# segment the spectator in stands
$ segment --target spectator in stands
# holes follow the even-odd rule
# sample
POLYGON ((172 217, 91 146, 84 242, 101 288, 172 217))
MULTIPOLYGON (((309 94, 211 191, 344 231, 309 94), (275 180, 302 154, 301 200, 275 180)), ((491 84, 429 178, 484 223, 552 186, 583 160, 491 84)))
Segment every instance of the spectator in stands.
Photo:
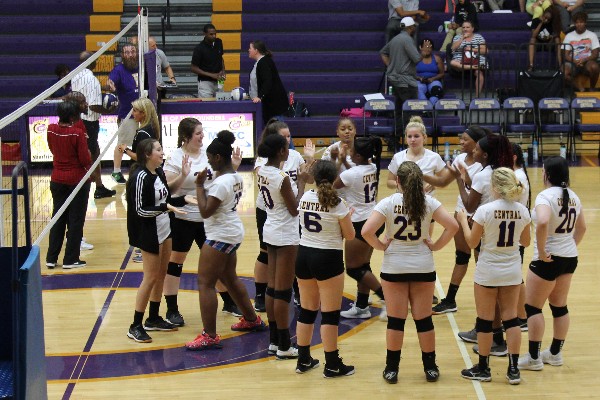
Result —
POLYGON ((433 53, 433 43, 431 39, 426 38, 421 41, 419 48, 420 48, 422 60, 417 63, 416 68, 416 78, 418 82, 418 99, 429 99, 432 104, 435 104, 443 94, 442 85, 441 81, 444 76, 444 66, 441 57, 433 53))
POLYGON ((532 32, 530 40, 530 45, 528 50, 529 62, 527 70, 531 72, 534 68, 534 59, 536 50, 542 50, 543 47, 550 46, 550 48, 546 48, 547 51, 555 51, 557 56, 558 65, 561 65, 562 53, 560 50, 560 39, 561 27, 560 16, 556 7, 551 6, 544 11, 540 18, 534 18, 532 21, 531 28, 532 32), (547 46, 539 46, 544 43, 547 46), (554 42, 554 47, 552 46, 552 42, 554 42))
POLYGON ((554 0, 554 4, 558 9, 561 17, 562 31, 566 34, 574 30, 573 26, 571 24, 571 20, 573 17, 573 23, 575 23, 574 16, 579 13, 584 11, 584 0, 554 0))
MULTIPOLYGON (((81 129, 74 126, 80 119, 80 112, 79 105, 72 101, 65 101, 57 105, 57 112, 59 119, 58 124, 50 124, 47 131, 47 139, 49 148, 53 156, 53 168, 50 181, 50 187, 53 203, 53 218, 63 205, 90 168, 92 163, 85 132, 81 129)), ((49 238, 48 252, 46 256, 46 266, 51 269, 56 267, 66 231, 67 242, 63 259, 63 269, 70 269, 82 267, 86 265, 85 261, 80 260, 80 246, 82 239, 90 185, 89 181, 86 181, 69 204, 62 215, 51 228, 49 238)))
POLYGON ((451 48, 453 52, 450 64, 452 68, 459 71, 472 70, 475 75, 476 96, 479 96, 484 84, 484 70, 487 64, 485 57, 487 50, 485 39, 479 34, 474 32, 474 26, 471 21, 465 20, 462 25, 462 34, 454 37, 451 48))
MULTIPOLYGON (((125 144, 131 147, 138 125, 131 115, 128 119, 127 117, 132 109, 132 102, 139 97, 138 81, 138 73, 139 69, 138 60, 138 50, 135 44, 129 43, 125 43, 121 50, 122 63, 114 67, 109 75, 107 83, 108 89, 112 92, 116 92, 119 101, 118 116, 117 120, 119 127, 117 132, 119 144, 125 144)), ((114 169, 111 175, 115 182, 124 185, 126 181, 121 172, 121 163, 123 154, 120 150, 119 146, 115 146, 114 153, 114 169)))
POLYGON ((253 102, 262 104, 262 109, 263 123, 266 124, 271 118, 283 115, 287 110, 289 105, 287 93, 280 78, 277 68, 272 58, 272 54, 267 48, 263 41, 257 40, 250 43, 248 51, 249 57, 256 61, 250 75, 250 86, 249 95, 253 102))
MULTIPOLYGON (((396 109, 400 111, 404 101, 410 99, 416 99, 418 96, 416 74, 416 64, 421 60, 421 56, 416 46, 412 37, 416 31, 415 22, 412 17, 404 17, 402 20, 403 31, 384 46, 380 52, 381 57, 387 68, 386 72, 388 83, 393 86, 393 92, 395 96, 396 109)), ((402 131, 401 112, 396 112, 396 127, 398 131, 402 131)))
MULTIPOLYGON (((70 68, 64 64, 58 64, 55 68, 54 72, 57 77, 57 79, 51 81, 49 87, 57 83, 62 79, 70 72, 70 68)), ((72 83, 68 82, 58 89, 52 94, 51 93, 50 98, 54 99, 58 99, 62 98, 70 92, 71 92, 71 84, 72 83)))
POLYGON ((448 31, 444 41, 440 49, 441 52, 446 52, 448 47, 455 35, 459 35, 462 34, 462 23, 467 20, 471 21, 475 30, 478 30, 478 21, 477 10, 470 0, 459 0, 456 4, 453 20, 448 26, 448 31))
POLYGON ((527 12, 532 15, 532 20, 539 19, 542 15, 545 10, 552 5, 552 0, 527 0, 526 7, 527 12))
MULTIPOLYGON (((400 33, 403 29, 401 22, 404 17, 411 17, 419 23, 423 23, 428 21, 430 17, 425 10, 419 10, 419 0, 388 0, 389 17, 385 32, 386 44, 393 38, 400 33)), ((418 24, 414 29, 418 30, 418 24)))
POLYGON ((225 80, 226 75, 223 57, 223 44, 221 39, 217 38, 217 32, 215 26, 211 24, 206 24, 203 28, 204 38, 194 49, 191 65, 191 71, 198 75, 198 98, 212 98, 216 96, 217 88, 219 80, 225 80))
POLYGON ((563 44, 569 44, 565 50, 565 77, 568 83, 572 85, 579 91, 584 91, 586 90, 575 81, 575 77, 581 74, 589 77, 591 91, 595 88, 599 77, 600 69, 597 61, 600 47, 598 36, 593 32, 587 30, 587 22, 588 16, 584 11, 573 15, 573 20, 575 24, 575 31, 567 34, 564 39, 563 44))
MULTIPOLYGON (((116 111, 113 109, 105 109, 102 105, 102 95, 100 82, 94 75, 92 71, 96 65, 96 60, 72 78, 71 84, 73 92, 78 92, 82 94, 87 102, 88 108, 86 112, 82 113, 81 118, 86 130, 88 147, 92 157, 92 161, 96 160, 100 153, 98 138, 100 127, 99 119, 101 114, 106 114, 116 111)), ((117 191, 108 189, 102 183, 100 164, 98 164, 91 176, 91 180, 97 185, 94 194, 94 198, 97 199, 114 196, 117 191)), ((79 59, 82 64, 91 57, 92 53, 84 51, 80 55, 79 59)))
POLYGON ((504 4, 504 0, 487 0, 487 3, 489 7, 492 12, 502 9, 504 4))

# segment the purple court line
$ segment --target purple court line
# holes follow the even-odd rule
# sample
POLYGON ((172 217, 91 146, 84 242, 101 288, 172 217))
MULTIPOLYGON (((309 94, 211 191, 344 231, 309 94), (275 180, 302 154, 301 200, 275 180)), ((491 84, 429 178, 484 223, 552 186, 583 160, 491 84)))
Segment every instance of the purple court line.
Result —
MULTIPOLYGON (((130 246, 125 256, 121 266, 114 279, 109 292, 103 306, 86 343, 82 352, 89 352, 97 336, 98 332, 114 296, 123 278, 125 270, 133 249, 134 248, 130 246)), ((81 355, 75 365, 71 374, 71 379, 74 375, 78 379, 81 375, 86 361, 89 356, 87 355, 81 355)), ((69 383, 66 388, 62 400, 69 400, 74 390, 76 383, 69 383)))

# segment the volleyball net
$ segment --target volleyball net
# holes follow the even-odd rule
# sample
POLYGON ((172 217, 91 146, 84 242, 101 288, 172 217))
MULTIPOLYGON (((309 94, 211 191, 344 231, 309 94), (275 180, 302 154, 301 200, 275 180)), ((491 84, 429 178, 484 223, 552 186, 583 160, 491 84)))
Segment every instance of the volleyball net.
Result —
MULTIPOLYGON (((91 93, 85 85, 97 85, 99 80, 102 91, 101 102, 105 102, 110 98, 105 95, 110 90, 107 84, 109 72, 122 61, 122 50, 132 44, 137 46, 138 74, 133 76, 137 81, 139 97, 147 97, 156 100, 156 64, 154 52, 148 53, 148 18, 145 9, 141 9, 139 14, 130 21, 122 30, 106 43, 97 43, 101 47, 89 57, 56 83, 36 96, 13 112, 0 120, 0 183, 4 189, 10 187, 12 169, 21 160, 28 162, 29 176, 29 190, 31 221, 31 234, 35 244, 40 244, 56 221, 61 215, 101 161, 112 161, 117 139, 117 115, 107 114, 99 115, 100 130, 98 136, 100 154, 56 215, 52 218, 53 202, 50 187, 53 157, 47 143, 47 129, 50 124, 58 123, 57 105, 64 101, 74 101, 74 97, 56 98, 51 97, 61 88, 70 86, 74 78, 91 66, 97 81, 86 82, 80 92, 91 93)), ((26 239, 26 233, 23 224, 13 227, 10 216, 10 196, 1 196, 0 201, 0 247, 22 246, 26 239), (12 236, 13 228, 18 230, 18 243, 13 243, 12 236)), ((18 204, 21 216, 24 205, 21 197, 18 204)), ((88 104, 98 104, 96 99, 85 99, 88 104)), ((78 54, 87 49, 73 49, 78 54)), ((89 201, 95 201, 91 195, 89 201)))

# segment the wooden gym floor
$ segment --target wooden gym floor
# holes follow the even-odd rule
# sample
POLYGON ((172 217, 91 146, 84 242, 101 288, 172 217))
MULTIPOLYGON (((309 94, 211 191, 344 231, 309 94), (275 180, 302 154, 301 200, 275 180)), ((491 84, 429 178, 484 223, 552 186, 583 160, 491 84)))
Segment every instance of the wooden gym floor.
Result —
MULTIPOLYGON (((117 186, 117 197, 98 200, 90 199, 84 232, 87 240, 95 246, 94 250, 81 252, 88 267, 71 271, 49 270, 42 266, 44 290, 43 294, 49 399, 105 399, 109 398, 184 399, 209 396, 213 399, 272 396, 279 399, 342 398, 348 399, 385 398, 503 399, 566 398, 591 398, 597 395, 600 384, 593 375, 599 371, 600 327, 600 262, 598 258, 596 237, 600 235, 600 169, 591 157, 571 169, 571 185, 583 201, 588 230, 579 250, 579 266, 574 277, 569 302, 571 328, 563 350, 565 362, 561 367, 546 366, 542 372, 523 371, 520 386, 509 386, 505 378, 507 358, 491 358, 493 382, 481 383, 461 379, 460 370, 478 361, 470 345, 458 340, 456 332, 473 328, 475 316, 472 283, 473 261, 457 296, 458 312, 435 317, 437 362, 442 376, 438 383, 426 383, 422 369, 421 356, 413 322, 407 322, 398 385, 387 385, 380 375, 385 365, 385 323, 378 320, 379 307, 376 301, 372 308, 373 316, 370 320, 342 320, 340 326, 340 353, 345 363, 357 366, 355 376, 324 380, 321 367, 302 376, 294 373, 295 361, 279 361, 267 356, 268 332, 235 334, 228 327, 237 320, 233 316, 218 313, 218 330, 224 339, 224 350, 189 352, 182 346, 201 331, 195 273, 199 256, 197 248, 191 251, 184 266, 179 303, 187 324, 176 332, 151 332, 154 343, 138 344, 127 338, 126 333, 133 316, 136 289, 141 279, 141 264, 133 264, 127 240, 124 186, 117 186)), ((245 239, 238 253, 238 270, 253 297, 254 289, 252 276, 258 245, 254 214, 255 186, 251 172, 243 172, 245 192, 238 208, 246 229, 245 239)), ((437 288, 437 296, 443 299, 454 262, 454 244, 434 254, 440 284, 437 288)), ((457 193, 456 184, 437 190, 437 196, 449 212, 454 209, 457 193)), ((529 168, 533 198, 542 190, 541 168, 529 168)), ((344 310, 354 298, 356 289, 355 282, 346 276, 344 310)), ((547 306, 543 311, 548 323, 542 348, 549 346, 552 322, 547 306)), ((312 355, 325 364, 320 341, 314 337, 312 355)), ((375 252, 371 264, 377 276, 383 253, 375 252)), ((52 203, 48 190, 32 207, 52 203)), ((381 184, 379 199, 392 192, 381 184)), ((527 352, 527 334, 523 333, 522 352, 527 352)), ((530 246, 525 253, 526 265, 533 252, 530 246)), ((42 262, 46 254, 47 238, 42 244, 42 262)), ((109 188, 114 184, 106 174, 104 180, 109 188)), ((161 311, 163 315, 166 308, 163 300, 161 311)))

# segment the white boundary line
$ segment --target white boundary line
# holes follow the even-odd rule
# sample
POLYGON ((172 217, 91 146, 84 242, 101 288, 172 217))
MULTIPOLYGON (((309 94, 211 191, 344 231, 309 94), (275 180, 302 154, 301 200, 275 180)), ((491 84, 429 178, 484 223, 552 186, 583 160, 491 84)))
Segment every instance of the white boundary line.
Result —
MULTIPOLYGON (((446 317, 447 317, 451 327, 455 341, 456 341, 460 352, 464 362, 467 368, 471 368, 473 365, 471 361, 469 353, 466 346, 464 342, 458 338, 459 330, 453 313, 445 313, 446 317)), ((471 380, 476 394, 479 400, 487 400, 484 392, 480 381, 471 380)), ((435 284, 440 300, 445 298, 445 293, 440 282, 438 278, 436 278, 436 282, 435 284)))

